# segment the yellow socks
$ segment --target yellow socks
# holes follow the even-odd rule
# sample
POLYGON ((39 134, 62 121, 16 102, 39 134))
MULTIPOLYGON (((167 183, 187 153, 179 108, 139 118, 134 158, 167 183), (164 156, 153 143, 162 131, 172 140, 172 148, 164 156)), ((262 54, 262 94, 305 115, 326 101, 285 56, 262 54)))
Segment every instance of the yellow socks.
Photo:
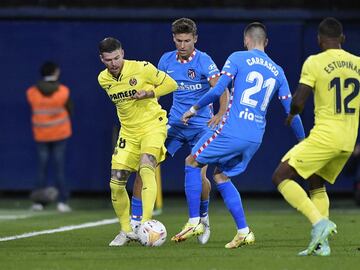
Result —
POLYGON ((142 164, 139 171, 142 181, 143 184, 141 193, 143 209, 143 215, 142 222, 144 222, 151 219, 157 194, 157 187, 155 175, 155 169, 150 165, 146 164, 142 164))
POLYGON ((132 230, 130 225, 129 212, 130 208, 130 204, 128 194, 126 190, 126 181, 122 181, 113 179, 112 178, 110 182, 111 194, 112 204, 120 223, 121 230, 125 232, 131 232, 132 230))
POLYGON ((308 218, 313 225, 322 219, 323 217, 317 208, 307 195, 307 194, 301 186, 294 181, 287 178, 278 185, 278 189, 285 199, 291 206, 295 208, 308 218))
POLYGON ((310 196, 311 200, 315 206, 316 206, 319 211, 321 215, 327 218, 329 217, 329 208, 330 204, 328 196, 326 192, 326 188, 325 187, 321 187, 321 188, 310 190, 310 196))

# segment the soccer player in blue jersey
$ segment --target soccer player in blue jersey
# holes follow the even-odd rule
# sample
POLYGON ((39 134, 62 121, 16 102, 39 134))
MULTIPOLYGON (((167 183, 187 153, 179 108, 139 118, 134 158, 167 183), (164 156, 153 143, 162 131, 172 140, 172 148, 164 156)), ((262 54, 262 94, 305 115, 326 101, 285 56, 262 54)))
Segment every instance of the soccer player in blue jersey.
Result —
MULTIPOLYGON (((276 92, 287 114, 290 110, 291 94, 284 72, 264 51, 268 42, 265 25, 255 22, 248 25, 244 31, 244 45, 248 51, 237 51, 230 55, 225 63, 216 86, 191 107, 183 116, 184 123, 188 124, 190 119, 197 114, 199 110, 219 97, 229 83, 233 80, 234 88, 231 93, 227 116, 218 129, 203 136, 193 148, 191 154, 186 159, 187 172, 185 177, 200 179, 198 168, 206 164, 215 164, 216 166, 213 177, 222 196, 226 206, 232 215, 237 227, 237 233, 231 242, 226 244, 225 248, 235 248, 245 245, 254 243, 256 237, 247 225, 239 192, 231 182, 230 178, 243 172, 254 154, 260 146, 265 129, 266 122, 265 115, 270 101, 276 92)), ((291 126, 298 140, 302 140, 305 135, 300 117, 296 115, 293 120, 291 126)))
MULTIPOLYGON (((220 107, 217 114, 213 115, 212 104, 201 109, 194 118, 193 117, 186 127, 181 119, 184 112, 194 103, 209 91, 210 87, 215 85, 220 75, 220 72, 211 57, 205 53, 195 48, 197 40, 197 28, 195 22, 187 18, 182 18, 175 20, 172 24, 172 32, 176 50, 164 53, 159 62, 158 69, 164 71, 177 82, 178 88, 173 95, 173 103, 170 111, 168 135, 165 145, 169 154, 173 157, 182 145, 187 144, 192 148, 201 137, 220 122, 227 108, 228 96, 228 91, 224 92, 220 99, 220 107)), ((206 165, 201 170, 202 179, 192 178, 185 179, 185 192, 187 200, 189 219, 180 233, 173 237, 174 242, 182 238, 183 235, 189 232, 197 234, 199 243, 206 244, 210 236, 210 227, 208 214, 209 196, 211 186, 209 181, 206 176, 206 165)), ((135 219, 140 220, 141 212, 141 200, 137 199, 136 192, 133 198, 132 224, 136 223, 135 219)))

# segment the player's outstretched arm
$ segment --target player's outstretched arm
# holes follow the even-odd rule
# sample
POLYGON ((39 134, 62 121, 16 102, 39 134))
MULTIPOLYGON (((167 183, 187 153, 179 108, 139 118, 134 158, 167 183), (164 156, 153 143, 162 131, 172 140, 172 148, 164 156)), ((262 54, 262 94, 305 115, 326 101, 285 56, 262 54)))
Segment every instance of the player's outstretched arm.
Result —
POLYGON ((231 78, 225 75, 222 75, 218 81, 214 88, 212 88, 210 92, 209 90, 197 103, 198 109, 199 109, 209 104, 214 102, 218 99, 219 99, 227 87, 231 80, 231 78))
POLYGON ((290 114, 294 115, 299 114, 301 113, 309 96, 312 91, 312 89, 310 86, 300 83, 292 99, 291 105, 290 108, 290 114))
MULTIPOLYGON (((219 100, 219 104, 220 104, 218 112, 207 122, 209 123, 207 123, 210 128, 214 128, 219 124, 223 117, 223 116, 226 112, 228 106, 229 94, 229 90, 227 89, 225 89, 219 100)), ((219 78, 220 77, 215 77, 217 78, 212 78, 209 82, 212 87, 214 87, 216 84, 219 78)))
POLYGON ((287 117, 285 121, 286 126, 291 126, 298 140, 300 141, 305 138, 305 134, 300 116, 299 115, 302 111, 309 95, 312 91, 312 88, 304 84, 299 84, 299 85, 292 99, 291 100, 291 104, 289 105, 283 103, 284 107, 286 107, 290 106, 290 112, 287 108, 288 113, 289 112, 287 117))
POLYGON ((231 78, 227 76, 221 76, 216 85, 212 90, 207 92, 201 99, 186 112, 183 114, 182 121, 186 126, 191 117, 193 117, 199 109, 213 102, 220 97, 225 90, 227 86, 231 80, 231 78))

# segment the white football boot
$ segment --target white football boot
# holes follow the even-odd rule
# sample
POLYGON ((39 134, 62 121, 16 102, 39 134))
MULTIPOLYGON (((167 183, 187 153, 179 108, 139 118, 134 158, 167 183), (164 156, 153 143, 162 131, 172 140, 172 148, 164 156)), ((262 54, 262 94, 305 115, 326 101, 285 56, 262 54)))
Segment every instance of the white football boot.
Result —
POLYGON ((126 233, 127 232, 120 231, 120 232, 109 244, 109 246, 123 246, 131 241, 136 241, 138 238, 135 232, 131 231, 126 233))
POLYGON ((209 240, 211 231, 210 230, 210 226, 209 217, 208 215, 205 217, 201 218, 201 222, 204 226, 204 233, 199 235, 197 238, 199 243, 202 244, 206 244, 209 240))

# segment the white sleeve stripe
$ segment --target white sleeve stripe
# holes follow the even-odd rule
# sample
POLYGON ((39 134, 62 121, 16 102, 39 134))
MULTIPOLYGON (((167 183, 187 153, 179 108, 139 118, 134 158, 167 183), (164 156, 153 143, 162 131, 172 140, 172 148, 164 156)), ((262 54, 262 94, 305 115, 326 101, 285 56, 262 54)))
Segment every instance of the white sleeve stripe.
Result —
POLYGON ((233 76, 232 74, 228 72, 222 71, 221 74, 224 74, 228 76, 232 79, 234 78, 234 74, 233 76))
POLYGON ((207 79, 207 81, 209 81, 214 78, 218 77, 222 74, 218 73, 216 74, 215 74, 211 76, 210 75, 207 79))

